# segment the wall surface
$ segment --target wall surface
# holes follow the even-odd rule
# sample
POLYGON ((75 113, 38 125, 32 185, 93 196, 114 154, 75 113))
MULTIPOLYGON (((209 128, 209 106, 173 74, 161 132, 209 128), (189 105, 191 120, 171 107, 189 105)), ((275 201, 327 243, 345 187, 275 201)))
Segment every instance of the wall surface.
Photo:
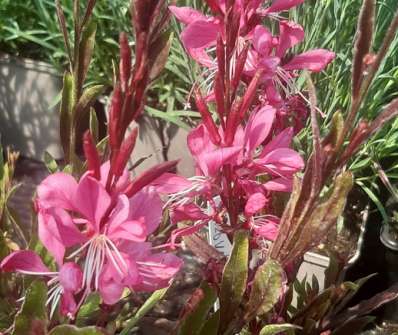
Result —
POLYGON ((59 139, 58 107, 52 107, 61 89, 62 81, 53 68, 47 64, 25 59, 19 59, 2 54, 0 58, 0 133, 3 146, 10 146, 19 151, 22 155, 41 160, 46 150, 56 158, 62 157, 59 139))

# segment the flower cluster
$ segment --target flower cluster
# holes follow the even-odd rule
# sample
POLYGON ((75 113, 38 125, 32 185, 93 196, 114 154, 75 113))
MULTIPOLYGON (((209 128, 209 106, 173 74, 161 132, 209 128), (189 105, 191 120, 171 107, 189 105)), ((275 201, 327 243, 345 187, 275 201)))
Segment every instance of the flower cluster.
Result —
POLYGON ((75 301, 75 297, 79 297, 82 302, 92 291, 98 291, 106 304, 114 304, 119 300, 125 287, 137 291, 152 291, 167 286, 174 275, 180 268, 182 261, 175 255, 163 252, 153 254, 151 244, 146 238, 157 229, 162 217, 162 203, 159 196, 152 187, 144 187, 131 196, 126 191, 130 183, 128 173, 125 169, 115 188, 110 192, 105 189, 110 165, 108 161, 101 166, 99 179, 89 173, 83 174, 78 183, 71 175, 61 172, 50 175, 39 185, 37 193, 38 224, 39 238, 42 243, 55 259, 58 270, 53 272, 44 265, 39 256, 32 251, 17 251, 5 258, 0 265, 2 270, 47 277, 50 288, 48 300, 54 310, 61 299, 60 312, 73 317, 80 303, 75 301))
POLYGON ((274 240, 278 231, 279 218, 273 203, 274 193, 279 192, 291 192, 293 175, 304 168, 304 160, 291 147, 292 137, 305 125, 309 101, 296 87, 295 82, 299 70, 322 71, 334 58, 334 53, 323 49, 312 50, 291 57, 287 52, 304 39, 304 30, 299 24, 284 19, 281 13, 301 3, 303 1, 275 0, 271 6, 263 7, 263 1, 238 1, 208 0, 213 16, 207 16, 192 8, 170 6, 171 12, 185 27, 181 35, 182 42, 189 55, 204 68, 202 76, 205 84, 194 87, 196 106, 202 117, 202 122, 188 134, 188 146, 197 166, 197 176, 188 179, 167 173, 155 183, 159 191, 170 195, 172 221, 191 220, 196 222, 195 226, 176 231, 173 241, 180 235, 191 233, 201 227, 210 219, 219 223, 226 233, 243 228, 251 230, 255 241, 274 240), (267 20, 279 26, 279 35, 273 35, 269 29, 260 23, 267 20), (197 196, 204 200, 202 208, 198 205, 197 196), (214 201, 217 196, 222 201, 214 201), (212 114, 217 116, 217 121, 212 114))

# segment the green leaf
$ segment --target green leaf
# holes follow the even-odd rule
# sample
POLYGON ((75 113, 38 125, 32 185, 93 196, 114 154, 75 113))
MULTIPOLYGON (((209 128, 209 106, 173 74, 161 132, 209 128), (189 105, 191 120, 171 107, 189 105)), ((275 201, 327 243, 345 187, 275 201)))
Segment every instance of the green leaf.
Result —
POLYGON ((200 335, 217 335, 219 326, 220 316, 220 312, 218 309, 218 311, 211 315, 207 321, 204 324, 201 330, 200 335))
POLYGON ((51 154, 46 151, 45 150, 44 157, 44 162, 46 166, 46 167, 51 174, 56 172, 60 169, 58 169, 58 165, 56 161, 51 154))
POLYGON ((282 290, 282 284, 283 270, 279 264, 279 263, 273 260, 268 260, 259 267, 255 275, 253 284, 248 304, 247 320, 250 320, 256 316, 263 315, 270 311, 277 302, 282 290))
POLYGON ((289 330, 300 329, 300 327, 290 324, 276 324, 274 325, 268 325, 262 328, 259 334, 260 335, 273 335, 281 333, 289 330))
POLYGON ((90 112, 89 125, 90 132, 92 136, 95 143, 98 143, 99 139, 99 125, 97 115, 94 109, 92 108, 90 108, 90 112))
POLYGON ((178 333, 180 335, 195 335, 199 334, 203 326, 209 312, 212 308, 217 298, 216 291, 205 282, 202 282, 200 287, 194 294, 192 301, 192 303, 194 299, 200 299, 195 307, 182 321, 181 326, 178 333))
POLYGON ((148 106, 145 106, 145 110, 150 116, 159 118, 164 120, 167 122, 173 123, 179 127, 186 130, 190 130, 190 127, 186 123, 182 121, 180 117, 171 115, 170 113, 160 111, 156 109, 152 108, 148 106))
POLYGON ((246 288, 248 273, 248 267, 249 245, 248 232, 242 230, 235 232, 232 252, 225 266, 222 277, 220 297, 220 326, 225 330, 229 323, 233 318, 242 300, 246 288))
POLYGON ((105 86, 103 85, 95 85, 84 90, 76 106, 75 111, 75 127, 79 126, 79 125, 85 114, 95 102, 100 95, 104 92, 105 86))
POLYGON ((71 128, 71 124, 74 102, 73 93, 74 89, 73 78, 69 72, 65 72, 63 80, 63 85, 61 102, 60 107, 60 137, 62 146, 66 157, 69 157, 69 151, 71 128))
POLYGON ((123 329, 119 335, 129 335, 131 330, 143 316, 147 313, 163 298, 166 293, 168 289, 168 286, 167 288, 161 289, 156 291, 152 294, 135 314, 127 323, 126 327, 123 329))
POLYGON ((48 334, 51 335, 106 335, 106 333, 99 328, 97 327, 90 327, 80 328, 70 325, 61 325, 56 327, 48 334))
POLYGON ((35 334, 40 335, 46 333, 47 321, 46 307, 47 289, 46 284, 41 281, 34 281, 27 290, 24 302, 21 309, 15 317, 13 335, 20 335, 35 334))
POLYGON ((88 297, 85 302, 79 310, 79 311, 76 317, 76 325, 80 327, 84 326, 88 324, 87 322, 91 319, 96 319, 98 315, 100 310, 99 306, 101 301, 100 295, 97 293, 93 293, 88 296, 88 297))

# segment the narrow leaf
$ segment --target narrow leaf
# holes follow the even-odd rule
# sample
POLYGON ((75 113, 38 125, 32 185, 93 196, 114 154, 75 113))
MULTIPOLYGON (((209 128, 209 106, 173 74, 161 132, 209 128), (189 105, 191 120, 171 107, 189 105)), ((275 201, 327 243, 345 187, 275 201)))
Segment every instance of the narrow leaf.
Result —
POLYGON ((225 329, 233 318, 242 300, 246 288, 248 273, 249 240, 247 231, 237 231, 234 236, 234 241, 231 255, 224 268, 222 279, 220 297, 220 327, 225 330, 225 329))
POLYGON ((90 21, 85 28, 83 32, 79 46, 79 54, 78 63, 76 67, 77 73, 75 73, 77 80, 77 92, 81 92, 88 70, 93 52, 95 43, 95 37, 97 26, 94 21, 90 21))
POLYGON ((192 308, 190 304, 196 305, 192 311, 190 311, 182 321, 182 323, 178 333, 180 335, 195 335, 200 334, 202 328, 209 312, 212 308, 217 298, 216 291, 205 282, 202 282, 200 288, 196 291, 196 295, 194 295, 188 304, 188 308, 192 308))
POLYGON ((97 327, 89 327, 79 328, 75 326, 69 325, 61 325, 56 327, 48 334, 51 335, 106 335, 106 332, 97 327))
POLYGON ((261 329, 259 335, 270 335, 281 334, 279 333, 285 332, 289 330, 300 329, 300 327, 290 324, 277 324, 273 325, 268 325, 261 329))
POLYGON ((162 299, 166 293, 168 289, 169 288, 163 288, 165 289, 158 290, 153 293, 146 301, 136 313, 127 323, 126 327, 121 331, 120 335, 126 335, 130 334, 130 331, 145 314, 147 313, 162 299))
POLYGON ((282 286, 283 270, 279 264, 279 263, 273 260, 268 260, 259 267, 255 275, 253 284, 248 304, 247 320, 250 320, 256 316, 263 315, 270 311, 277 302, 282 290, 282 286))
POLYGON ((72 124, 71 126, 72 115, 74 103, 73 96, 73 92, 74 88, 72 75, 68 72, 65 72, 63 80, 63 84, 62 95, 60 106, 60 137, 62 146, 66 157, 69 157, 70 136, 71 130, 72 124))
POLYGON ((375 8, 375 0, 363 0, 363 2, 358 22, 355 45, 354 48, 354 54, 352 76, 352 91, 353 99, 357 98, 359 94, 363 78, 364 66, 364 57, 370 52, 372 44, 374 26, 375 8))

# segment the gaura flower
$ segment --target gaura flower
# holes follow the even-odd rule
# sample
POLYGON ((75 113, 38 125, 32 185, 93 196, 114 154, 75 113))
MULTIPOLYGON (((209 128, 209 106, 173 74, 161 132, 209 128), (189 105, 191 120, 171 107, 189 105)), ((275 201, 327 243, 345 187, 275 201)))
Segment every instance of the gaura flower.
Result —
MULTIPOLYGON (((113 189, 108 192, 106 186, 109 163, 101 165, 101 172, 97 179, 90 172, 83 175, 78 182, 71 176, 65 173, 55 173, 46 178, 38 187, 36 201, 39 220, 39 238, 54 257, 62 275, 65 264, 81 264, 82 271, 81 284, 83 291, 83 300, 91 291, 98 291, 106 304, 114 304, 119 300, 124 288, 135 290, 154 290, 166 286, 181 267, 182 261, 171 253, 152 253, 151 244, 144 241, 158 228, 162 215, 162 201, 152 186, 139 189, 134 185, 134 194, 129 197, 124 190, 131 189, 127 172, 123 173, 113 189), (75 263, 64 263, 64 259, 73 260, 75 263)), ((36 267, 31 272, 49 272, 35 259, 36 267)), ((21 272, 19 267, 12 267, 9 260, 16 259, 12 257, 4 263, 9 269, 21 272)), ((69 290, 62 289, 63 294, 69 294, 69 290)))

